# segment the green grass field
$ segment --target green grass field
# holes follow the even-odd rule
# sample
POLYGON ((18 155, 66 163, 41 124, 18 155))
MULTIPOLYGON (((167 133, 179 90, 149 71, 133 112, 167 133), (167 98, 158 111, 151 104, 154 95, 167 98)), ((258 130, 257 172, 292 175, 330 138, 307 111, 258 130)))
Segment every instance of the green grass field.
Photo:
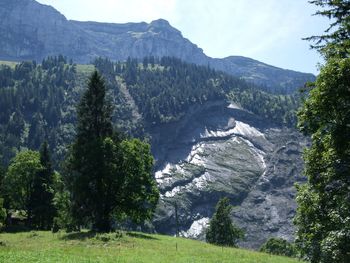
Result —
POLYGON ((241 249, 227 248, 223 248, 192 240, 159 235, 152 235, 137 233, 123 233, 121 237, 116 234, 93 234, 85 232, 68 234, 64 233, 53 234, 50 232, 36 232, 6 233, 0 234, 0 262, 5 263, 24 262, 22 263, 47 262, 104 262, 131 262, 135 263, 140 262, 160 262, 164 263, 171 262, 224 262, 247 263, 295 263, 301 261, 285 257, 280 257, 241 249))
POLYGON ((16 64, 18 64, 18 62, 6 61, 1 61, 0 59, 0 65, 6 65, 12 68, 15 68, 16 64))

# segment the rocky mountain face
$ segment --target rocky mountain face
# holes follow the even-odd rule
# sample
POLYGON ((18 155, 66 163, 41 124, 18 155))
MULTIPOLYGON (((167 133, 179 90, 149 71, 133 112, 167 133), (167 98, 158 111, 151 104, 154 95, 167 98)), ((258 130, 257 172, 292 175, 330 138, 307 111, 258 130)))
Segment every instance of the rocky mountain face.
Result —
POLYGON ((49 55, 62 54, 80 63, 88 63, 97 56, 107 57, 114 60, 125 60, 129 57, 140 58, 147 56, 174 56, 187 62, 210 66, 214 68, 262 85, 267 89, 280 93, 290 93, 303 86, 305 82, 314 80, 314 75, 277 68, 246 57, 229 57, 222 59, 211 58, 205 55, 202 49, 182 36, 181 32, 170 25, 166 20, 161 19, 148 23, 130 23, 122 24, 87 22, 70 21, 52 7, 40 4, 33 0, 2 0, 0 4, 0 59, 5 60, 18 60, 33 59, 40 60, 49 55))
MULTIPOLYGON (((161 191, 161 198, 154 221, 156 231, 174 235, 176 230, 174 208, 175 201, 179 208, 179 223, 182 236, 203 239, 206 226, 214 211, 216 203, 221 197, 228 196, 236 208, 233 212, 232 216, 236 223, 246 231, 246 238, 240 245, 257 249, 268 237, 277 236, 292 240, 294 230, 292 222, 296 207, 294 182, 303 182, 301 153, 308 140, 293 129, 278 126, 235 105, 223 101, 211 101, 195 106, 182 118, 178 121, 150 127, 148 131, 152 138, 152 150, 157 161, 155 176, 161 191)), ((89 62, 97 56, 104 56, 116 60, 125 60, 128 56, 142 58, 146 56, 175 56, 188 62, 210 66, 264 86, 271 91, 288 93, 303 85, 306 81, 315 79, 313 75, 280 69, 245 57, 230 57, 222 59, 216 59, 206 56, 201 49, 182 36, 181 32, 170 26, 166 20, 158 20, 148 23, 108 24, 104 23, 69 21, 52 7, 42 5, 33 0, 0 0, 0 59, 7 60, 40 59, 49 55, 63 54, 81 63, 89 62)), ((127 86, 121 85, 121 96, 125 96, 125 101, 133 102, 127 86)), ((129 103, 134 111, 132 116, 142 117, 142 112, 138 112, 133 103, 129 103)))
POLYGON ((303 164, 301 158, 302 150, 308 140, 292 129, 278 127, 234 105, 218 101, 208 103, 203 107, 196 109, 180 122, 157 127, 152 132, 154 140, 154 152, 158 164, 158 168, 155 176, 161 191, 161 201, 154 221, 157 231, 169 234, 175 234, 176 229, 174 205, 178 204, 179 224, 181 236, 200 239, 204 239, 206 226, 214 212, 215 206, 221 197, 227 196, 236 207, 232 215, 233 219, 246 233, 246 238, 240 245, 252 248, 257 248, 270 237, 281 237, 292 241, 294 230, 292 222, 296 208, 294 183, 305 181, 301 175, 303 164))

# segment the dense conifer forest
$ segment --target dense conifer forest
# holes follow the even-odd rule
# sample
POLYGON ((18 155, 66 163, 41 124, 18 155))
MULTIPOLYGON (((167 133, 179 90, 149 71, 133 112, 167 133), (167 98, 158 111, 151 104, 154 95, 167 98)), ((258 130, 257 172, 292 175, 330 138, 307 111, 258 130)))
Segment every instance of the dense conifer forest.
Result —
MULTIPOLYGON (((293 126, 296 121, 295 112, 299 104, 298 94, 290 95, 275 95, 264 92, 259 87, 221 72, 216 71, 208 67, 185 63, 179 59, 167 57, 161 58, 148 57, 140 61, 129 59, 125 62, 113 62, 104 58, 97 58, 93 64, 102 74, 106 80, 108 88, 108 96, 114 105, 113 123, 120 130, 134 136, 142 138, 149 136, 146 130, 152 126, 179 120, 194 106, 204 104, 209 101, 220 100, 233 101, 243 108, 280 125, 293 126)), ((0 65, 0 143, 1 163, 6 166, 11 158, 22 148, 38 149, 44 137, 52 148, 52 154, 55 168, 66 153, 66 146, 71 142, 75 133, 74 126, 76 120, 75 107, 85 86, 87 78, 93 67, 89 66, 77 65, 62 56, 45 58, 40 64, 34 61, 27 61, 16 64, 15 68, 5 65, 0 65)))

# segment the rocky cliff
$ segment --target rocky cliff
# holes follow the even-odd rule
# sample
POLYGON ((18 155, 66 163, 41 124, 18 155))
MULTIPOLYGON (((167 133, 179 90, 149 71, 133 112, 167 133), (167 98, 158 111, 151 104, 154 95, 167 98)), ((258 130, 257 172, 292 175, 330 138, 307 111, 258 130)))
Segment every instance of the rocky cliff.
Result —
POLYGON ((294 182, 303 182, 301 154, 303 147, 307 144, 307 140, 294 130, 278 127, 234 105, 221 102, 211 102, 190 114, 180 122, 158 127, 152 131, 155 141, 154 152, 158 162, 158 169, 155 175, 161 191, 161 199, 155 219, 157 231, 173 235, 176 231, 174 209, 175 201, 178 205, 180 230, 182 236, 203 239, 207 224, 212 216, 216 204, 221 197, 227 196, 236 207, 232 215, 234 220, 246 233, 246 239, 240 243, 244 247, 258 248, 267 238, 274 236, 293 241, 294 231, 292 220, 296 207, 294 182))
POLYGON ((304 85, 305 81, 315 80, 313 75, 277 68, 245 57, 229 57, 222 59, 211 58, 205 55, 202 49, 182 36, 181 32, 170 25, 166 20, 161 19, 148 23, 130 23, 122 24, 87 22, 70 21, 52 7, 40 4, 33 0, 2 0, 0 4, 0 60, 18 60, 33 59, 40 60, 49 55, 62 54, 80 63, 88 63, 97 56, 103 56, 115 60, 124 60, 128 57, 141 58, 148 56, 174 56, 188 62, 204 65, 209 65, 214 68, 262 85, 269 90, 285 93, 292 92, 304 85))

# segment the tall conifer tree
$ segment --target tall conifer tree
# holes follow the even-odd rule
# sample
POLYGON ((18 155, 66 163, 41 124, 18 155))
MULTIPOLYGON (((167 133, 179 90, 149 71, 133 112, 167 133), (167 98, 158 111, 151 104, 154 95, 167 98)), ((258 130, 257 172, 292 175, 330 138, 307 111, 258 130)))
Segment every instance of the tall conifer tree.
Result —
POLYGON ((78 106, 78 118, 77 135, 68 162, 68 168, 69 173, 67 182, 72 194, 73 217, 81 224, 91 223, 94 231, 107 232, 111 230, 113 220, 118 216, 125 215, 137 222, 141 222, 146 219, 150 219, 157 203, 159 194, 152 172, 153 158, 150 152, 149 145, 136 139, 121 141, 118 134, 113 131, 112 124, 112 107, 106 96, 106 89, 104 81, 99 73, 95 71, 90 78, 87 89, 78 106))
POLYGON ((106 183, 106 162, 111 159, 110 155, 116 154, 108 152, 108 158, 104 158, 104 140, 109 137, 112 137, 113 133, 111 118, 112 118, 112 109, 111 104, 106 101, 106 89, 104 81, 99 73, 96 70, 89 79, 88 88, 84 94, 78 106, 77 111, 78 119, 76 140, 72 147, 71 166, 72 172, 70 178, 74 210, 74 214, 77 220, 81 222, 92 221, 95 229, 99 231, 110 231, 110 220, 109 216, 112 208, 102 208, 105 204, 106 195, 110 193, 105 188, 111 185, 106 183))
POLYGON ((32 212, 32 216, 31 221, 32 225, 40 229, 47 230, 51 228, 53 223, 53 219, 56 214, 56 210, 53 203, 54 194, 53 183, 53 172, 49 150, 46 140, 41 146, 39 153, 40 153, 40 162, 42 167, 36 174, 33 180, 33 187, 30 199, 30 204, 32 212))

